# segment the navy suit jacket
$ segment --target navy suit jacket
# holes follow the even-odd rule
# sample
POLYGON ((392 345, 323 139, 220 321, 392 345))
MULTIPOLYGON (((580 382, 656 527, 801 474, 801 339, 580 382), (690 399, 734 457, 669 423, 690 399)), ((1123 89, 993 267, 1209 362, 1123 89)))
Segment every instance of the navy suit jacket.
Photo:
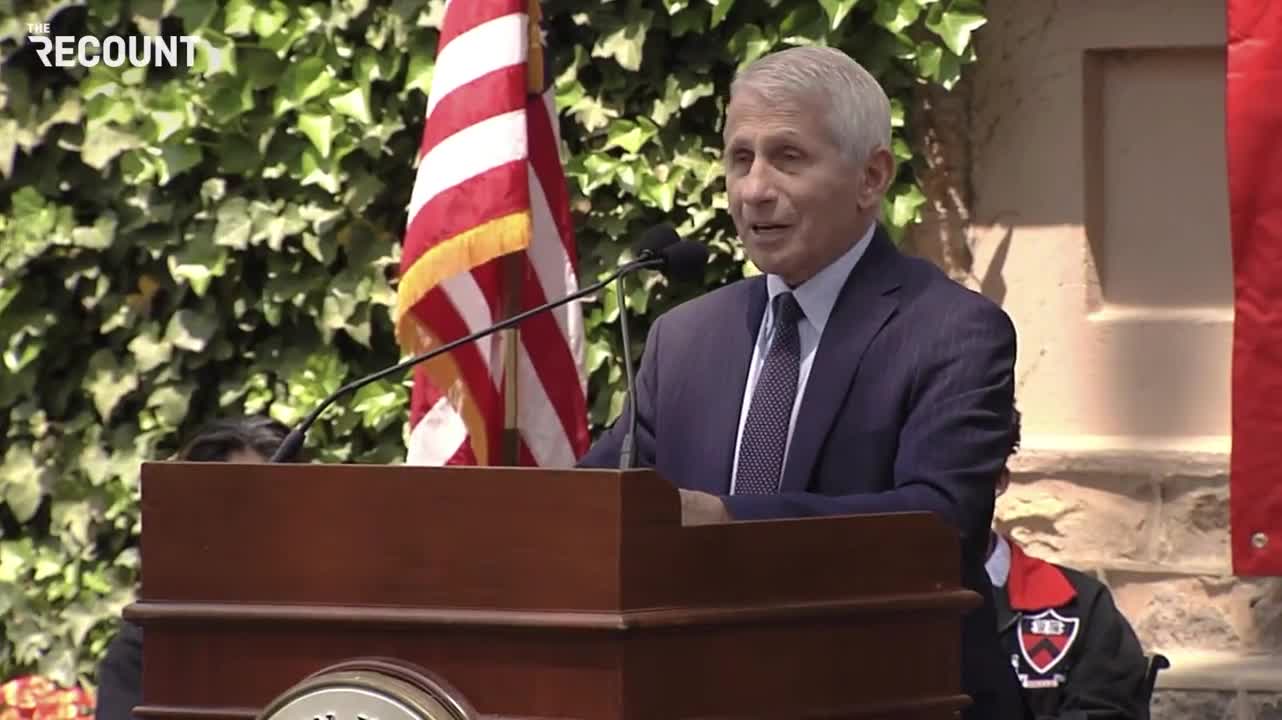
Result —
MULTIPOLYGON (((793 432, 779 495, 728 495, 742 401, 753 348, 768 299, 764 277, 743 280, 688 301, 659 317, 650 331, 636 381, 637 429, 635 441, 637 465, 651 467, 679 487, 721 495, 734 519, 763 519, 930 510, 961 531, 963 583, 986 598, 982 608, 967 615, 963 636, 963 684, 972 696, 1019 695, 1014 676, 999 647, 990 585, 984 567, 997 481, 1011 445, 1016 340, 1013 325, 1000 306, 950 280, 931 263, 902 255, 880 227, 847 280, 820 339, 793 432)), ((579 464, 586 467, 616 467, 627 423, 619 422, 598 440, 579 464)), ((985 717, 1010 717, 989 710, 985 717)))

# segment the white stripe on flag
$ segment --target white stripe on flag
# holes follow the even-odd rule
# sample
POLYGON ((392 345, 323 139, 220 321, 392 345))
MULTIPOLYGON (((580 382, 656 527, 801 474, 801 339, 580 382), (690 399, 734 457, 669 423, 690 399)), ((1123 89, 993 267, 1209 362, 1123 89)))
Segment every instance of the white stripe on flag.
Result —
POLYGON ((426 110, 428 117, 440 101, 450 93, 490 73, 526 61, 528 41, 528 16, 524 13, 513 13, 482 23, 453 38, 438 55, 426 110))
POLYGON ((414 427, 408 441, 407 465, 442 466, 453 456, 466 440, 467 430, 461 416, 454 409, 448 399, 448 388, 445 393, 414 427))
POLYGON ((535 371, 524 343, 522 343, 518 364, 518 423, 522 436, 534 459, 537 466, 569 468, 575 464, 575 459, 567 436, 550 398, 548 391, 535 371))
MULTIPOLYGON (((492 325, 494 321, 488 302, 470 270, 448 278, 442 284, 442 289, 463 321, 468 333, 477 331, 492 325)), ((476 341, 477 348, 487 367, 491 379, 497 389, 501 374, 501 345, 496 334, 476 341)))
MULTIPOLYGON (((549 204, 532 166, 529 172, 534 239, 530 244, 527 254, 546 299, 550 301, 571 293, 578 289, 577 280, 557 227, 552 217, 549 204)), ((575 360, 581 387, 585 380, 583 368, 583 341, 582 315, 580 304, 576 301, 553 311, 561 336, 569 338, 571 355, 575 360)))
POLYGON ((525 159, 528 155, 526 118, 524 108, 489 118, 455 133, 432 148, 422 159, 417 170, 408 216, 413 221, 421 208, 439 194, 474 177, 507 163, 525 159))

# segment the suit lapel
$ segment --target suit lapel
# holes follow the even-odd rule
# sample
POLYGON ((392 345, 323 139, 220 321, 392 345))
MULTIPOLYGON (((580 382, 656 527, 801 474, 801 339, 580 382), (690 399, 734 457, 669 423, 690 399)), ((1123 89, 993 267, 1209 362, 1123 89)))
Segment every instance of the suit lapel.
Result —
POLYGON ((806 490, 822 447, 846 398, 848 389, 865 351, 898 306, 898 299, 892 292, 900 286, 900 255, 883 229, 879 226, 869 246, 843 286, 821 338, 808 379, 793 434, 780 492, 798 492, 806 490))
POLYGON ((724 494, 729 492, 744 392, 755 343, 767 302, 767 295, 764 276, 744 282, 747 298, 731 299, 736 304, 743 303, 748 308, 741 320, 733 320, 709 329, 703 373, 709 392, 702 396, 713 406, 697 410, 708 418, 711 425, 709 434, 712 465, 705 480, 707 492, 724 494))

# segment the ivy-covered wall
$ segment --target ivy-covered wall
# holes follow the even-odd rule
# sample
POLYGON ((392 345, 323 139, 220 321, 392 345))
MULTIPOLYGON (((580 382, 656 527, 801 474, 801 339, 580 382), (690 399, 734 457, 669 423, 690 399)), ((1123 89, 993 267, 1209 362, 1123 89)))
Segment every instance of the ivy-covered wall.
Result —
MULTIPOLYGON (((265 412, 291 424, 339 384, 399 359, 389 319, 399 252, 443 0, 288 2, 281 0, 89 0, 84 3, 0 0, 0 620, 0 679, 33 670, 65 683, 88 679, 137 577, 138 463, 172 453, 180 439, 213 416, 265 412), (197 71, 117 68, 44 68, 26 38, 27 24, 49 22, 51 35, 194 33, 221 51, 219 67, 200 60, 197 71)), ((550 0, 544 5, 584 280, 601 275, 644 228, 661 220, 710 245, 709 286, 749 273, 727 216, 718 147, 728 85, 737 67, 780 46, 817 42, 844 48, 878 75, 894 100, 900 175, 886 206, 886 219, 898 229, 913 220, 921 203, 906 132, 913 89, 926 83, 951 87, 973 55, 969 35, 984 22, 979 0, 550 0)), ((333 407, 309 436, 310 455, 325 462, 397 462, 402 454, 407 384, 384 381, 333 407)), ((586 307, 592 421, 597 428, 617 414, 622 398, 615 298, 586 307)), ((636 352, 649 319, 690 293, 651 276, 628 300, 641 316, 636 352)))

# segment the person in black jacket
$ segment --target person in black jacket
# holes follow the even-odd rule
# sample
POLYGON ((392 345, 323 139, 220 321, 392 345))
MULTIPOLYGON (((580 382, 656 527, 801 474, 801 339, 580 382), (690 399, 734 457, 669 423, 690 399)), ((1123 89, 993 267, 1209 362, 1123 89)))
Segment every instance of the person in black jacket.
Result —
MULTIPOLYGON (((1011 539, 992 532, 986 568, 994 587, 999 634, 1023 689, 1030 717, 1040 720, 1144 720, 1148 717, 1145 684, 1148 663, 1134 630, 1115 605, 1108 589, 1097 578, 1029 556, 1011 539)), ((1019 448, 1020 414, 1016 411, 1011 455, 1019 448)), ((1009 471, 1005 469, 997 490, 1000 496, 1009 483, 1009 471)))
MULTIPOLYGON (((288 433, 288 427, 267 417, 250 417, 217 421, 203 428, 177 455, 176 460, 196 462, 221 462, 244 463, 267 462, 288 433)), ((134 708, 142 703, 142 628, 125 620, 119 632, 111 641, 97 669, 98 692, 94 720, 132 720, 134 708)))

